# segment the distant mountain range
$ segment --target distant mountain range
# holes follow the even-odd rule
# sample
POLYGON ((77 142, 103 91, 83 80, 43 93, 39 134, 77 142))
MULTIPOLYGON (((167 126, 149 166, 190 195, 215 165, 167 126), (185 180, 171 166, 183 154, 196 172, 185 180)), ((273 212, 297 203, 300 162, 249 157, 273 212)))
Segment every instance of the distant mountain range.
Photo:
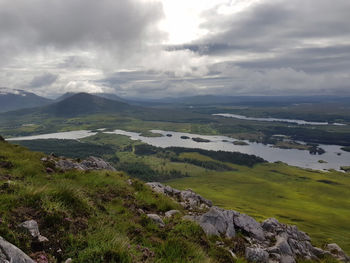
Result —
MULTIPOLYGON (((123 102, 127 102, 128 101, 114 94, 108 93, 87 93, 89 94, 103 98, 111 100, 123 102)), ((56 99, 55 98, 55 102, 58 102, 68 98, 74 95, 79 94, 77 93, 69 92, 62 95, 56 99)))
POLYGON ((33 93, 27 92, 23 90, 16 90, 5 88, 1 88, 0 86, 0 112, 12 111, 14 110, 43 106, 52 103, 52 100, 39 96, 33 93))
POLYGON ((0 112, 14 111, 24 109, 41 107, 46 106, 45 110, 49 113, 65 116, 65 115, 86 114, 100 112, 112 112, 116 110, 126 109, 128 104, 129 110, 131 105, 135 107, 164 107, 179 108, 195 106, 222 105, 255 106, 282 106, 306 103, 318 103, 331 102, 340 103, 347 106, 350 102, 350 97, 322 96, 232 96, 210 95, 203 95, 173 98, 173 97, 157 99, 131 98, 122 98, 114 94, 106 93, 66 93, 54 100, 48 99, 27 91, 4 88, 0 88, 0 112))

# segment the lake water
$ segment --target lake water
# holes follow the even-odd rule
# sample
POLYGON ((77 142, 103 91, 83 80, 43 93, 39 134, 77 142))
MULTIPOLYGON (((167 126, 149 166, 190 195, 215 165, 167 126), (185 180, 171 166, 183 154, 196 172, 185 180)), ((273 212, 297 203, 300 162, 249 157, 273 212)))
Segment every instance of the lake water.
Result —
POLYGON ((274 118, 263 118, 249 117, 241 115, 225 113, 220 113, 216 114, 212 114, 215 116, 219 116, 223 117, 234 118, 244 120, 262 121, 269 122, 282 122, 293 123, 301 125, 330 125, 341 126, 345 126, 346 124, 337 123, 319 122, 311 122, 303 120, 288 119, 274 118))
MULTIPOLYGON (((293 166, 321 170, 334 169, 339 170, 341 166, 350 166, 350 153, 340 150, 341 146, 333 145, 319 145, 327 152, 321 155, 311 155, 307 150, 285 149, 274 148, 270 145, 266 145, 259 143, 254 143, 246 141, 249 145, 234 145, 233 142, 238 140, 224 136, 215 136, 158 130, 153 130, 150 132, 161 134, 161 137, 146 137, 142 136, 138 133, 119 130, 115 130, 111 132, 103 132, 110 134, 126 135, 133 140, 138 140, 151 145, 164 148, 169 147, 174 147, 197 148, 208 150, 238 152, 259 156, 270 162, 281 161, 293 166), (195 142, 191 138, 203 138, 211 142, 195 142), (328 162, 326 163, 319 163, 319 159, 328 162), (189 137, 189 139, 182 139, 183 136, 189 137)), ((79 139, 91 136, 97 133, 81 129, 80 131, 75 131, 40 135, 7 139, 10 141, 44 139, 79 139)))
POLYGON ((97 134, 97 132, 94 132, 86 130, 79 130, 77 131, 62 132, 56 133, 46 134, 30 136, 26 136, 13 138, 5 139, 8 141, 21 141, 28 140, 47 139, 67 139, 76 140, 88 137, 97 134))

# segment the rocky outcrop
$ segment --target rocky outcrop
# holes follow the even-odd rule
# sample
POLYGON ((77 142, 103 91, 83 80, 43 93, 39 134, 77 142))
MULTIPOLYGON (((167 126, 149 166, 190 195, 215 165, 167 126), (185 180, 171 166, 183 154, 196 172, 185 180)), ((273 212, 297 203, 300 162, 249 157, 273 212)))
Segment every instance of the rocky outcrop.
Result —
MULTIPOLYGON (((306 233, 301 231, 295 226, 283 224, 274 218, 270 218, 261 223, 257 222, 254 218, 233 210, 227 210, 212 206, 212 202, 202 197, 191 190, 181 191, 157 182, 147 183, 155 192, 164 194, 174 199, 182 205, 188 212, 182 219, 197 222, 208 236, 214 235, 231 239, 236 237, 236 233, 239 232, 244 241, 246 259, 250 262, 264 263, 271 262, 294 263, 299 259, 318 261, 327 256, 330 256, 338 260, 345 262, 350 262, 349 258, 337 244, 330 244, 326 246, 325 250, 312 246, 310 237, 306 233)), ((226 247, 227 250, 236 253, 235 248, 226 247)))
POLYGON ((116 171, 116 170, 112 165, 100 158, 95 157, 91 156, 83 161, 79 162, 75 160, 67 158, 59 158, 52 155, 48 156, 41 159, 44 163, 45 164, 50 165, 46 168, 48 173, 52 173, 52 168, 55 168, 57 170, 66 171, 75 169, 76 170, 86 171, 89 170, 103 170, 116 171))
POLYGON ((0 141, 4 142, 5 140, 0 134, 0 141))
POLYGON ((15 246, 8 242, 0 236, 0 263, 35 263, 35 261, 34 261, 21 250, 15 246))
POLYGON ((212 206, 212 201, 208 200, 197 194, 190 189, 182 191, 173 188, 169 186, 166 186, 158 182, 151 182, 146 184, 151 187, 153 191, 164 194, 170 197, 171 197, 182 205, 185 209, 192 210, 203 210, 207 209, 212 206))
POLYGON ((258 240, 263 241, 265 240, 265 235, 263 230, 261 226, 256 220, 249 216, 248 215, 239 213, 234 211, 235 214, 234 219, 234 223, 241 231, 258 240))
POLYGON ((235 228, 233 222, 233 215, 234 217, 233 211, 229 211, 221 209, 217 207, 212 207, 208 212, 204 214, 197 218, 197 220, 204 231, 207 235, 215 235, 217 236, 221 234, 229 238, 235 237, 235 228))

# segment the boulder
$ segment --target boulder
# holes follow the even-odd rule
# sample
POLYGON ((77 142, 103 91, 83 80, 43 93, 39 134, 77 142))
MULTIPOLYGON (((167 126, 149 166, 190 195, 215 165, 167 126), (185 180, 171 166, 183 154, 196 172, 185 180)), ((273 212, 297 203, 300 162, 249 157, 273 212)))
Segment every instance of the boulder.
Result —
POLYGON ((268 263, 269 261, 269 256, 268 252, 260 248, 247 247, 245 251, 245 257, 248 262, 257 263, 268 263))
POLYGON ((227 211, 214 206, 215 207, 211 207, 209 211, 201 216, 198 220, 199 224, 207 235, 215 235, 217 236, 221 234, 227 236, 225 237, 230 238, 235 237, 235 229, 233 223, 233 215, 232 211, 227 211))
POLYGON ((249 216, 245 214, 241 214, 236 212, 236 214, 234 217, 234 223, 236 227, 242 230, 254 238, 261 241, 265 240, 265 237, 263 229, 259 223, 256 220, 249 216))
POLYGON ((155 214, 147 214, 148 219, 149 218, 155 223, 161 227, 164 227, 165 225, 163 221, 159 215, 155 214))
POLYGON ((15 246, 8 242, 0 236, 0 262, 3 263, 36 263, 32 259, 21 250, 15 246))
POLYGON ((4 142, 5 140, 0 134, 0 141, 4 142))

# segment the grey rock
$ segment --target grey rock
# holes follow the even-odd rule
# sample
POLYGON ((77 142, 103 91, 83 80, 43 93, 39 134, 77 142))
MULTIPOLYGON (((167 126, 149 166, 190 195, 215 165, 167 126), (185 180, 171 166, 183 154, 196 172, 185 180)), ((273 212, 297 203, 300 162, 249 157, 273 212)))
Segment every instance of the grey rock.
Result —
POLYGON ((350 262, 350 257, 335 243, 331 243, 333 244, 328 244, 325 249, 327 251, 328 251, 337 259, 344 262, 350 262))
POLYGON ((207 235, 217 235, 222 234, 229 238, 231 238, 235 236, 235 229, 233 223, 233 216, 232 212, 221 209, 217 207, 212 207, 208 212, 202 215, 199 219, 199 223, 202 228, 207 235))
POLYGON ((69 258, 64 262, 66 263, 70 263, 74 261, 70 258, 69 258))
POLYGON ((287 255, 292 256, 293 254, 293 253, 286 238, 282 236, 277 236, 276 246, 282 255, 287 255))
POLYGON ((20 224, 19 226, 25 229, 30 233, 32 237, 36 238, 36 237, 40 236, 40 234, 37 222, 34 220, 29 220, 20 224))
POLYGON ((111 165, 107 162, 100 158, 99 158, 91 156, 90 157, 80 163, 80 165, 83 169, 84 170, 103 170, 116 171, 116 169, 111 165))
POLYGON ((215 226, 209 223, 200 223, 200 225, 207 236, 219 236, 220 234, 217 228, 215 228, 215 226))
MULTIPOLYGON (((52 159, 51 160, 55 162, 56 169, 60 169, 64 171, 75 169, 84 171, 89 170, 103 170, 116 171, 116 169, 111 165, 107 162, 100 158, 99 158, 91 156, 90 157, 80 163, 76 162, 75 160, 69 159, 62 159, 62 158, 58 160, 52 159)), ((50 158, 55 158, 51 156, 50 158)))
POLYGON ((165 217, 168 218, 170 218, 176 214, 180 213, 180 211, 178 210, 169 210, 171 211, 167 211, 165 214, 165 217))
POLYGON ((40 234, 39 228, 37 222, 34 220, 29 220, 20 224, 19 226, 27 230, 33 238, 35 238, 40 242, 48 242, 49 240, 45 237, 40 234))
POLYGON ((241 229, 253 237, 261 241, 265 240, 265 237, 264 232, 261 226, 256 220, 249 216, 245 214, 239 214, 235 216, 234 217, 234 222, 235 226, 241 229))
POLYGON ((160 217, 159 215, 155 214, 147 214, 147 217, 151 219, 154 223, 158 224, 160 227, 164 227, 165 225, 163 221, 160 217))
POLYGON ((169 186, 165 186, 162 184, 158 182, 150 182, 146 184, 151 187, 152 190, 158 193, 161 193, 173 198, 179 201, 184 208, 190 210, 200 209, 204 209, 212 206, 212 201, 208 200, 197 194, 190 189, 182 191, 173 188, 169 186), (204 204, 205 206, 202 205, 204 204))
POLYGON ((36 263, 32 259, 21 250, 15 246, 8 242, 0 236, 0 263, 36 263))
POLYGON ((162 183, 154 182, 150 182, 145 184, 147 185, 155 192, 164 194, 164 187, 165 189, 164 185, 160 184, 162 183))
POLYGON ((246 258, 248 262, 261 263, 267 263, 269 260, 269 253, 264 250, 260 248, 256 248, 248 247, 245 251, 245 258, 246 258))
POLYGON ((75 169, 79 170, 83 170, 78 164, 70 160, 62 159, 61 159, 56 162, 56 168, 60 169, 64 171, 75 169))
POLYGON ((278 232, 276 231, 279 226, 280 228, 280 224, 277 219, 273 218, 268 218, 270 219, 267 219, 261 223, 262 228, 266 231, 271 232, 278 232))

